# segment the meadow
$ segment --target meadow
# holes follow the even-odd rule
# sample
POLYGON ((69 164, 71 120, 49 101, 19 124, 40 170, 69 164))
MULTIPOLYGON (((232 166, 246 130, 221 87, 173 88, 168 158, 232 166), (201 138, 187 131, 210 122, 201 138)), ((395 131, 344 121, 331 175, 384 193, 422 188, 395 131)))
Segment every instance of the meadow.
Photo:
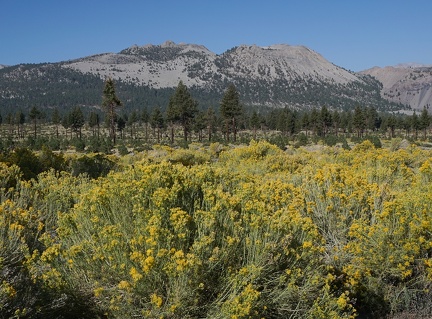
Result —
MULTIPOLYGON (((105 156, 116 165, 98 178, 59 169, 46 170, 28 181, 18 166, 0 163, 0 318, 213 318, 218 319, 307 318, 424 318, 432 316, 432 153, 417 146, 377 148, 368 140, 346 149, 336 146, 304 147, 282 149, 265 141, 252 141, 246 145, 227 146, 219 143, 204 144, 192 143, 186 148, 155 145, 150 149, 119 157, 105 156)), ((68 155, 79 159, 79 154, 68 155)))

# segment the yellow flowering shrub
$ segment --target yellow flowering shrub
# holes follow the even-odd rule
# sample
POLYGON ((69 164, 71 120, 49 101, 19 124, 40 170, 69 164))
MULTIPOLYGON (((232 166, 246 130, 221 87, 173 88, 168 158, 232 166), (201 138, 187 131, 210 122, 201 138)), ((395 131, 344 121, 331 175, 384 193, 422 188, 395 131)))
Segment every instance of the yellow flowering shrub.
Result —
MULTIPOLYGON (((413 146, 402 150, 377 149, 369 142, 360 143, 351 151, 327 147, 313 152, 302 148, 285 152, 267 142, 252 142, 247 146, 224 147, 215 143, 207 149, 193 144, 187 151, 161 146, 126 163, 116 171, 96 180, 51 172, 40 174, 38 181, 21 182, 16 168, 0 166, 0 235, 7 240, 0 242, 0 272, 10 268, 17 255, 18 264, 28 275, 28 283, 39 286, 53 301, 74 300, 76 313, 114 318, 136 317, 141 318, 354 318, 358 316, 377 318, 404 312, 432 316, 432 218, 431 153, 413 146)), ((20 313, 36 311, 18 304, 22 287, 10 277, 0 280, 0 302, 15 302, 14 310, 20 313)))

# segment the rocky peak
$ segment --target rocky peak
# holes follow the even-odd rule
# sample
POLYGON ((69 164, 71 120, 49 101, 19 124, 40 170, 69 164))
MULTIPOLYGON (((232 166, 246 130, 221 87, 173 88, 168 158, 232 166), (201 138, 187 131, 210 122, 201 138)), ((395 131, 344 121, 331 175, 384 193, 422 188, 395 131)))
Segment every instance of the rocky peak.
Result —
POLYGON ((362 82, 357 76, 331 63, 314 51, 304 46, 293 46, 285 44, 279 44, 263 47, 252 45, 242 45, 235 48, 224 53, 223 56, 230 61, 231 65, 237 72, 243 70, 253 74, 258 77, 271 78, 275 79, 280 78, 294 80, 300 78, 307 78, 317 81, 330 81, 336 84, 344 84, 355 81, 362 82))
POLYGON ((383 87, 380 94, 385 98, 391 101, 408 105, 415 110, 422 110, 424 107, 429 108, 432 104, 432 67, 430 66, 414 63, 407 63, 394 66, 380 67, 376 67, 360 72, 363 74, 367 74, 372 76, 382 83, 383 87))

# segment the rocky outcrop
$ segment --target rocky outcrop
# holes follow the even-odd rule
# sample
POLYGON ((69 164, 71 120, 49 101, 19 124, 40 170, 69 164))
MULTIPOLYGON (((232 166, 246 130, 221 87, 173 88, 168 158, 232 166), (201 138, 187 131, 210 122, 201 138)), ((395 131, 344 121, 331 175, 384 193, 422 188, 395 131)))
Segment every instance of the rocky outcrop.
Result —
POLYGON ((393 67, 392 66, 381 68, 377 67, 360 72, 374 77, 381 82, 383 87, 381 91, 382 97, 394 102, 408 105, 414 110, 422 110, 425 106, 428 110, 432 104, 432 67, 415 64, 404 64, 393 67))

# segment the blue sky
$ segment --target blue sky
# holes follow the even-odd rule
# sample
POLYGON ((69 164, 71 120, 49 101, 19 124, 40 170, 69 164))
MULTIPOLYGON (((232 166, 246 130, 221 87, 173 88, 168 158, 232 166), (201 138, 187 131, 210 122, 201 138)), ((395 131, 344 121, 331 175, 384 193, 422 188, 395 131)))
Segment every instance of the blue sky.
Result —
POLYGON ((134 44, 159 44, 168 41, 202 44, 212 51, 219 54, 235 46, 244 44, 264 46, 274 44, 304 45, 317 52, 336 65, 355 71, 363 70, 375 66, 384 66, 410 62, 432 64, 432 0, 296 0, 239 1, 219 0, 208 1, 202 0, 125 0, 121 1, 83 0, 68 1, 58 0, 0 0, 0 64, 12 65, 22 63, 56 62, 106 52, 117 52, 134 44))

